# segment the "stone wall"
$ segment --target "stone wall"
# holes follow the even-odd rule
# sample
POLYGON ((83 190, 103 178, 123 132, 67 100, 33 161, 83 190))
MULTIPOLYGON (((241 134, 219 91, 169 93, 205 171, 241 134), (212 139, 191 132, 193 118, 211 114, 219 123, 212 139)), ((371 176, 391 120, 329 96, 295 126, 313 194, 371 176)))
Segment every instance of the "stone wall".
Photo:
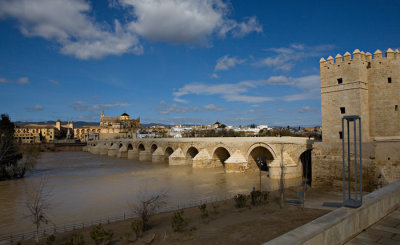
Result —
POLYGON ((353 209, 344 207, 337 209, 302 226, 272 240, 263 244, 268 245, 298 245, 302 244, 313 245, 337 245, 342 244, 349 240, 390 213, 400 206, 400 180, 393 183, 367 195, 363 199, 363 205, 357 209, 353 209))
MULTIPOLYGON (((400 141, 389 141, 376 141, 369 143, 363 143, 362 147, 363 151, 362 159, 363 169, 363 187, 365 191, 372 191, 377 188, 400 179, 400 141)), ((336 190, 341 190, 342 186, 342 143, 332 143, 318 142, 313 144, 312 157, 312 175, 313 179, 312 184, 314 186, 320 186, 332 188, 336 190)), ((352 180, 354 180, 354 172, 352 171, 351 176, 352 180)), ((348 173, 347 171, 346 171, 346 178, 348 173)), ((354 164, 352 164, 352 169, 353 169, 354 164)))

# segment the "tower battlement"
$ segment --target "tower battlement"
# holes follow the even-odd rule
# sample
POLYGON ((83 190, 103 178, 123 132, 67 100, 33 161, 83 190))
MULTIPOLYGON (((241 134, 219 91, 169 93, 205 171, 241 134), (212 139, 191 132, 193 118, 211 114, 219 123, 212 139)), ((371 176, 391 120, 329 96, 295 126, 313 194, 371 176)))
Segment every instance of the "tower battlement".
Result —
POLYGON ((322 57, 320 60, 320 66, 323 67, 327 67, 330 65, 338 65, 343 64, 347 62, 349 64, 356 62, 369 62, 378 61, 382 62, 382 60, 390 61, 391 60, 400 60, 400 52, 397 48, 394 52, 390 47, 385 53, 385 57, 383 57, 383 53, 379 49, 375 51, 373 55, 369 52, 360 51, 359 49, 355 49, 351 55, 349 52, 344 52, 346 53, 342 56, 341 54, 337 54, 334 59, 331 55, 326 60, 322 57))

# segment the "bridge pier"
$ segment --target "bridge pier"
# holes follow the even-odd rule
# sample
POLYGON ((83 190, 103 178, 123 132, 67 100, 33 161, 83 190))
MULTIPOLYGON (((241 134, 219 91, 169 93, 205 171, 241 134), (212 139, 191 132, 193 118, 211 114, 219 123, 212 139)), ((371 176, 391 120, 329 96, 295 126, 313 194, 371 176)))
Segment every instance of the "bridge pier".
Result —
POLYGON ((139 159, 139 152, 136 150, 128 150, 127 157, 129 159, 135 159, 135 160, 139 159))
POLYGON ((99 144, 94 147, 92 148, 89 148, 89 152, 91 152, 93 154, 99 154, 100 153, 101 145, 99 144))
POLYGON ((227 173, 235 173, 244 172, 248 164, 247 165, 247 161, 238 149, 225 161, 225 168, 227 173))
POLYGON ((202 149, 193 159, 192 164, 193 168, 206 168, 210 167, 211 160, 212 160, 207 150, 206 149, 202 149))
POLYGON ((108 155, 108 146, 106 145, 104 145, 100 148, 99 153, 101 155, 108 155))
POLYGON ((152 153, 149 151, 140 151, 139 154, 139 161, 152 161, 152 153))
POLYGON ((128 150, 126 146, 124 145, 118 150, 117 155, 117 157, 120 158, 127 158, 128 154, 128 150))
POLYGON ((108 156, 113 157, 117 156, 117 155, 119 148, 117 144, 118 143, 114 143, 108 150, 107 154, 108 156))
POLYGON ((185 155, 184 156, 183 152, 181 148, 177 148, 169 157, 169 165, 188 165, 188 162, 185 155))
POLYGON ((165 159, 164 153, 161 148, 162 147, 158 147, 154 152, 152 155, 152 162, 157 163, 163 163, 164 161, 164 157, 165 159))

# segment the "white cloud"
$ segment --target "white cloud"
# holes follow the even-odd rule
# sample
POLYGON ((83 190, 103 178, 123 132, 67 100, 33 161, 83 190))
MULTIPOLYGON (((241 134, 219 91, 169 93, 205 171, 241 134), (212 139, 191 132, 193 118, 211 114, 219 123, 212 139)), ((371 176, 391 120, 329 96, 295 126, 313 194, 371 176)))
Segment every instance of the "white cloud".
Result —
POLYGON ((60 82, 59 82, 55 80, 50 79, 49 81, 48 79, 49 82, 56 86, 60 86, 61 85, 60 82))
POLYGON ((26 77, 22 77, 18 79, 17 82, 19 84, 29 84, 30 82, 28 78, 26 77))
POLYGON ((176 101, 181 100, 181 96, 190 94, 201 95, 219 95, 223 98, 228 101, 235 101, 251 103, 257 103, 261 102, 270 101, 274 99, 270 97, 248 96, 242 94, 246 92, 251 88, 258 87, 261 81, 243 81, 238 83, 232 84, 214 84, 194 83, 188 84, 183 87, 178 89, 179 90, 173 93, 174 97, 175 96, 174 100, 176 101))
POLYGON ((228 33, 233 37, 242 37, 252 32, 262 32, 262 28, 255 17, 248 18, 241 22, 229 19, 230 5, 220 0, 122 0, 108 0, 108 8, 115 8, 122 12, 126 17, 122 24, 117 20, 111 25, 103 21, 97 21, 94 16, 96 16, 88 0, 1 0, 0 5, 0 18, 12 18, 18 21, 20 30, 26 37, 40 37, 58 44, 62 54, 74 56, 79 59, 99 59, 109 55, 121 55, 129 52, 140 56, 145 51, 139 40, 138 36, 154 41, 163 41, 171 43, 183 43, 198 44, 209 46, 209 39, 215 34, 224 38, 228 33))
POLYGON ((101 58, 108 55, 119 55, 125 53, 130 53, 141 54, 143 49, 134 33, 125 31, 119 22, 115 19, 114 26, 114 31, 110 31, 110 26, 97 23, 88 15, 91 11, 91 6, 84 0, 4 0, 0 2, 0 17, 5 18, 16 18, 19 22, 19 28, 24 35, 30 37, 41 37, 51 41, 57 42, 61 47, 61 53, 73 56, 80 59, 84 59, 101 58))
POLYGON ((279 99, 287 101, 292 101, 310 99, 318 99, 320 95, 320 75, 309 75, 311 76, 297 77, 297 78, 282 76, 273 76, 266 80, 254 80, 244 81, 237 83, 214 84, 194 83, 186 84, 173 93, 175 101, 188 103, 188 101, 180 97, 191 94, 198 95, 218 95, 227 101, 233 101, 251 103, 259 103, 271 101, 279 99), (268 85, 281 85, 294 87, 299 89, 301 93, 278 97, 258 96, 247 95, 246 93, 251 89, 261 87, 268 85))
POLYGON ((129 104, 128 103, 120 102, 102 103, 96 103, 91 105, 81 101, 77 101, 72 104, 72 108, 76 111, 98 111, 115 107, 122 107, 129 106, 129 104))
POLYGON ((218 79, 219 77, 219 75, 215 73, 214 73, 210 75, 211 78, 218 79))
POLYGON ((277 111, 281 113, 285 113, 290 112, 285 108, 279 108, 277 111))
POLYGON ((224 56, 218 59, 215 67, 215 71, 220 71, 227 70, 236 66, 236 65, 244 63, 247 60, 245 59, 239 59, 236 57, 230 57, 227 55, 224 56))
POLYGON ((301 44, 291 44, 289 47, 271 48, 267 50, 273 52, 277 55, 271 57, 267 57, 258 61, 253 64, 256 66, 262 66, 271 67, 277 70, 281 70, 286 72, 291 70, 295 66, 295 62, 309 57, 316 57, 321 56, 327 51, 331 50, 335 46, 331 45, 308 46, 301 44))
POLYGON ((204 110, 209 111, 216 111, 221 112, 227 110, 224 108, 216 106, 214 104, 211 104, 203 106, 204 110))
POLYGON ((199 108, 195 106, 196 107, 188 106, 179 106, 175 104, 173 104, 170 106, 165 105, 160 108, 157 109, 161 114, 166 115, 170 114, 171 113, 184 113, 196 111, 199 111, 199 108))
POLYGON ((29 112, 41 111, 44 110, 44 107, 40 105, 35 105, 31 107, 27 107, 26 110, 29 112))
POLYGON ((314 107, 306 106, 300 108, 296 111, 300 113, 314 112, 318 112, 318 109, 314 107))
POLYGON ((248 18, 247 22, 238 22, 228 18, 230 11, 230 5, 220 0, 121 0, 122 5, 132 7, 132 14, 136 20, 129 23, 128 29, 150 40, 157 41, 163 41, 171 43, 195 43, 207 45, 209 37, 215 32, 221 37, 225 37, 229 32, 234 37, 242 37, 252 32, 262 32, 262 28, 255 17, 248 18))
POLYGON ((283 76, 273 76, 264 82, 266 84, 282 85, 286 85, 298 88, 303 92, 297 94, 289 95, 283 97, 283 100, 289 101, 293 101, 309 99, 315 99, 320 98, 320 75, 310 75, 306 76, 295 78, 283 76))
POLYGON ((24 85, 29 84, 30 84, 29 78, 27 77, 21 77, 16 80, 12 80, 4 78, 0 78, 0 83, 15 83, 24 85))

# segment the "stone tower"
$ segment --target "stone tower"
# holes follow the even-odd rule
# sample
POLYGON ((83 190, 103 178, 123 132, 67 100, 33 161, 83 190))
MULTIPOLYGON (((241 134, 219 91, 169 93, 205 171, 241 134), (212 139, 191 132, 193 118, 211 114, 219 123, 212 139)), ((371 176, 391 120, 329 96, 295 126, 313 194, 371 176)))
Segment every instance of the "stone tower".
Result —
POLYGON ((321 83, 321 102, 322 122, 323 142, 340 142, 342 137, 341 118, 346 115, 359 115, 362 119, 362 138, 364 142, 372 141, 377 137, 385 137, 400 136, 400 113, 399 109, 400 101, 400 55, 398 50, 388 49, 384 58, 382 52, 378 49, 374 54, 374 58, 369 52, 365 53, 356 49, 353 53, 353 58, 348 51, 342 56, 339 54, 334 58, 330 55, 326 61, 323 57, 320 61, 321 83))
POLYGON ((56 122, 56 127, 59 132, 61 129, 61 122, 59 118, 56 122))

